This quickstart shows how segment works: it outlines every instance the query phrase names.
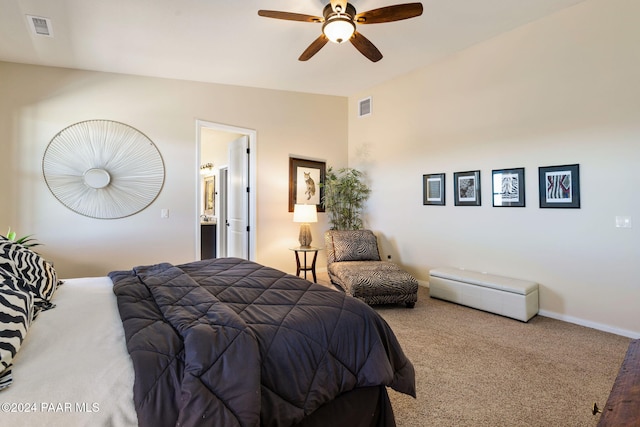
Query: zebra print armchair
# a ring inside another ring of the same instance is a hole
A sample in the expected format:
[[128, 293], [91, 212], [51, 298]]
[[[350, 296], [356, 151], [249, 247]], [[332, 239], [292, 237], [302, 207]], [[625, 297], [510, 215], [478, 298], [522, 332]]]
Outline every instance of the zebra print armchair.
[[408, 308], [413, 308], [417, 299], [418, 282], [414, 277], [394, 263], [381, 260], [379, 253], [376, 237], [371, 230], [329, 230], [325, 234], [329, 277], [332, 283], [347, 293], [371, 305], [380, 304], [404, 303]]

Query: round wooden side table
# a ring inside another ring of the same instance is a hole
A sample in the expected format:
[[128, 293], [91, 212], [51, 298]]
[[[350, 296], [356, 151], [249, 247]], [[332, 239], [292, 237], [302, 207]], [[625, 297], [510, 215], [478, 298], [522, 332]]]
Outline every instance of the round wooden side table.
[[[317, 283], [316, 272], [315, 268], [316, 266], [317, 255], [320, 248], [309, 246], [300, 246], [292, 248], [289, 249], [295, 252], [296, 264], [296, 275], [299, 276], [301, 271], [304, 272], [304, 278], [307, 279], [307, 271], [311, 271], [314, 283]], [[309, 267], [307, 259], [307, 253], [313, 253], [313, 258]], [[303, 253], [303, 263], [301, 263], [300, 257], [299, 253]]]

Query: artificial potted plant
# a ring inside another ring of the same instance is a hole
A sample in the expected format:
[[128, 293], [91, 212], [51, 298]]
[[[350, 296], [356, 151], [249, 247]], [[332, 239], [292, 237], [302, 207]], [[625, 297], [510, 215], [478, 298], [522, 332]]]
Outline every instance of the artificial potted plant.
[[332, 230], [357, 230], [363, 228], [362, 211], [365, 202], [368, 198], [371, 190], [363, 181], [364, 176], [362, 172], [352, 168], [343, 168], [336, 171], [329, 167], [326, 174], [324, 186], [324, 195], [322, 201], [324, 207], [329, 216], [330, 225]]
[[5, 237], [10, 241], [17, 243], [27, 248], [32, 248], [41, 245], [35, 239], [31, 237], [33, 235], [28, 235], [18, 238], [16, 232], [11, 230], [11, 228], [9, 228]]

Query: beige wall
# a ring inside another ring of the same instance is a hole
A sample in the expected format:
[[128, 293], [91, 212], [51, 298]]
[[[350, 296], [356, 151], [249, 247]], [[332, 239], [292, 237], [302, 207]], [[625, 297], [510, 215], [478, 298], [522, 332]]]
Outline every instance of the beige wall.
[[[544, 314], [631, 336], [640, 336], [640, 320], [638, 309], [640, 298], [640, 207], [638, 166], [640, 162], [640, 56], [637, 43], [640, 38], [640, 2], [624, 0], [598, 0], [586, 2], [472, 48], [434, 65], [349, 98], [349, 164], [367, 171], [373, 190], [368, 209], [368, 225], [384, 237], [385, 251], [426, 282], [430, 268], [451, 265], [533, 280], [540, 283], [540, 308]], [[538, 197], [538, 167], [580, 163], [582, 209], [540, 209]], [[492, 208], [491, 170], [525, 166], [526, 208]], [[481, 169], [482, 207], [455, 207], [453, 200], [453, 172]], [[446, 172], [446, 206], [422, 206], [422, 174]], [[358, 100], [372, 95], [374, 113], [368, 118], [356, 118]], [[616, 215], [632, 216], [633, 229], [614, 228]]]
[[[195, 257], [197, 156], [196, 151], [196, 119], [253, 130], [257, 132], [257, 261], [290, 272], [295, 272], [294, 256], [287, 248], [297, 244], [298, 228], [288, 210], [288, 159], [290, 155], [325, 160], [329, 164], [345, 165], [347, 160], [347, 98], [180, 81], [4, 63], [0, 62], [0, 153], [3, 165], [0, 169], [0, 228], [10, 226], [22, 234], [34, 234], [43, 244], [39, 252], [54, 262], [61, 277], [102, 276], [114, 269], [128, 269], [136, 265], [166, 261], [176, 263], [192, 261]], [[72, 124], [89, 119], [107, 119], [123, 122], [143, 132], [157, 145], [165, 161], [166, 175], [164, 188], [150, 207], [133, 216], [115, 220], [96, 220], [78, 215], [60, 204], [49, 191], [42, 177], [41, 162], [47, 144], [59, 131]], [[315, 239], [319, 239], [326, 226], [326, 216], [320, 215], [320, 222], [312, 226]], [[170, 218], [160, 219], [161, 208], [169, 209]]]

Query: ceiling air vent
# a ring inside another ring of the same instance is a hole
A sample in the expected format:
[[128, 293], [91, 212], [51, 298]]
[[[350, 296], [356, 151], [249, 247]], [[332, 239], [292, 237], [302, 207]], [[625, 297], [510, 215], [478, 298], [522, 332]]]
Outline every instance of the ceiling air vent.
[[35, 35], [49, 37], [53, 37], [53, 33], [52, 22], [49, 18], [27, 15], [29, 26]]
[[358, 102], [358, 117], [364, 117], [368, 116], [372, 114], [372, 99], [373, 98], [370, 97], [363, 99]]

